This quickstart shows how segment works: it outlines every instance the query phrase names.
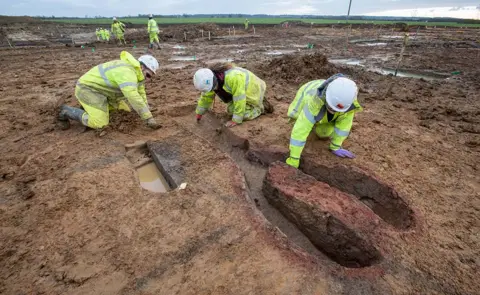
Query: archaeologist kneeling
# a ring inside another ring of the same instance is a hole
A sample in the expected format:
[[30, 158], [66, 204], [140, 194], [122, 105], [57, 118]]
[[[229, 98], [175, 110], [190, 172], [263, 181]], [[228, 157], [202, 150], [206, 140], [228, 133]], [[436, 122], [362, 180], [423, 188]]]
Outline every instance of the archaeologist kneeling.
[[81, 122], [82, 124], [91, 128], [97, 129], [105, 127], [109, 122], [109, 110], [118, 110], [130, 111], [129, 104], [146, 123], [149, 128], [156, 129], [160, 127], [155, 121], [149, 109], [144, 83], [146, 78], [151, 78], [159, 68], [159, 63], [152, 55], [143, 55], [137, 60], [130, 53], [123, 51], [120, 55], [120, 60], [116, 60], [101, 64], [93, 68], [81, 77], [77, 82], [75, 90], [75, 95], [82, 106], [84, 110], [64, 105], [62, 105], [58, 118], [63, 129], [68, 129], [70, 125], [69, 119]]
[[231, 120], [224, 126], [231, 127], [241, 124], [245, 120], [252, 120], [258, 117], [265, 112], [270, 113], [274, 110], [265, 98], [266, 83], [251, 72], [245, 69], [236, 66], [232, 64], [217, 65], [211, 69], [201, 69], [196, 72], [194, 76], [194, 84], [196, 89], [202, 92], [196, 111], [196, 116], [197, 122], [201, 120], [202, 116], [211, 107], [216, 95], [224, 102], [228, 104], [227, 109], [228, 113], [233, 115]]
[[336, 156], [344, 158], [355, 158], [354, 154], [347, 150], [342, 148], [342, 143], [349, 135], [352, 125], [355, 113], [362, 110], [357, 100], [358, 89], [356, 83], [340, 74], [338, 74], [326, 80], [318, 80], [312, 81], [302, 86], [297, 93], [295, 100], [290, 105], [288, 112], [288, 116], [296, 121], [292, 130], [289, 148], [290, 148], [290, 156], [287, 160], [288, 165], [298, 168], [302, 151], [303, 151], [307, 138], [315, 125], [315, 133], [321, 138], [331, 138], [330, 149]]

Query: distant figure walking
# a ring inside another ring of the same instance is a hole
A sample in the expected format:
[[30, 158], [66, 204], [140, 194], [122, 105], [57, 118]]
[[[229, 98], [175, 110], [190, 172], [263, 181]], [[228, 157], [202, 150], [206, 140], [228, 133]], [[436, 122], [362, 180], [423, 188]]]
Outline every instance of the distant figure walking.
[[126, 42], [124, 36], [125, 27], [127, 27], [122, 22], [118, 21], [116, 17], [114, 17], [113, 20], [112, 27], [111, 25], [111, 30], [114, 35], [116, 39], [120, 41], [120, 44], [122, 44], [126, 45]]
[[150, 44], [149, 43], [150, 48], [154, 48], [154, 44], [156, 44], [158, 49], [160, 49], [159, 39], [158, 37], [159, 29], [157, 23], [153, 17], [153, 15], [151, 14], [149, 15], [148, 28], [147, 28], [149, 36]]

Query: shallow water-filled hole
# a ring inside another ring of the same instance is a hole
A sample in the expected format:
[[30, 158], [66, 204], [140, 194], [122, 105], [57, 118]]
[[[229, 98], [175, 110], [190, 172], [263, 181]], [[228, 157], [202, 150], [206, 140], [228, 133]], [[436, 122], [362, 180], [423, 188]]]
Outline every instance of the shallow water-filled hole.
[[157, 193], [163, 193], [169, 191], [170, 189], [168, 184], [164, 177], [157, 167], [153, 161], [136, 169], [141, 186], [145, 189]]
[[[379, 67], [368, 64], [366, 61], [355, 58], [333, 58], [329, 59], [330, 63], [342, 65], [363, 67], [368, 71], [377, 73], [383, 75], [395, 75], [395, 71], [397, 77], [404, 78], [408, 78], [423, 79], [429, 81], [440, 80], [445, 79], [451, 76], [449, 73], [436, 72], [432, 71], [422, 70], [410, 70], [400, 69], [396, 70], [392, 68], [383, 67]], [[372, 46], [379, 45], [383, 45], [379, 43], [374, 43]]]
[[358, 46], [385, 46], [388, 44], [384, 42], [366, 42], [364, 43], [358, 44]]
[[342, 59], [343, 58], [339, 58], [337, 59], [329, 59], [329, 62], [335, 64], [349, 65], [358, 66], [363, 66], [363, 61], [359, 59], [352, 58], [348, 58]]
[[199, 59], [195, 56], [173, 56], [168, 60], [171, 61], [195, 61]]
[[234, 58], [228, 57], [224, 58], [221, 58], [209, 60], [205, 61], [206, 64], [210, 64], [223, 63], [229, 63], [234, 62]]
[[297, 50], [273, 50], [265, 52], [266, 55], [276, 56], [279, 55], [292, 54], [297, 52]]
[[[397, 77], [412, 78], [428, 80], [430, 81], [435, 80], [441, 80], [450, 77], [450, 74], [445, 73], [441, 73], [426, 71], [410, 71], [401, 69], [397, 71]], [[371, 68], [371, 71], [384, 75], [395, 75], [395, 69], [387, 68], [379, 68], [373, 67], [375, 68]]]
[[171, 177], [163, 166], [162, 162], [159, 161], [158, 156], [149, 149], [149, 143], [142, 141], [136, 141], [136, 142], [125, 145], [126, 152], [126, 156], [133, 166], [136, 171], [137, 176], [140, 186], [145, 189], [157, 193], [163, 193], [177, 187], [174, 182], [168, 181]]

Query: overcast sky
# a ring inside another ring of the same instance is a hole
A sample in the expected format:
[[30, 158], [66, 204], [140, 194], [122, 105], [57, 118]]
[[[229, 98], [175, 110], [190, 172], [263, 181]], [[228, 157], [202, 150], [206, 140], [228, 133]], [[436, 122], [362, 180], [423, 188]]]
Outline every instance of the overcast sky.
[[[217, 0], [143, 0], [139, 1], [125, 0], [0, 0], [0, 15], [30, 15], [35, 16], [39, 15], [52, 16], [93, 16], [97, 15], [108, 16], [134, 15], [151, 13], [156, 14], [186, 14], [231, 13], [260, 14], [304, 14], [327, 15], [343, 15], [347, 12], [349, 0], [266, 0], [262, 1], [254, 0], [233, 1]], [[441, 7], [480, 6], [480, 0], [352, 0], [351, 15], [369, 14], [387, 11]], [[443, 15], [433, 15], [438, 17]]]

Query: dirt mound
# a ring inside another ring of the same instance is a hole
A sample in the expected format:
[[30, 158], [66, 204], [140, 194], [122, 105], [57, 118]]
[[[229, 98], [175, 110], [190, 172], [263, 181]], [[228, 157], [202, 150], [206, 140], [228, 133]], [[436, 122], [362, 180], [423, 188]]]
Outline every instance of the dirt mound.
[[309, 27], [311, 26], [310, 23], [305, 22], [301, 21], [285, 21], [281, 23], [282, 25], [288, 23], [289, 27], [294, 26], [298, 26]]
[[41, 22], [41, 20], [30, 17], [24, 16], [0, 16], [0, 24], [22, 23], [32, 23]]
[[202, 23], [204, 24], [192, 25], [194, 24], [185, 25], [181, 25], [169, 26], [162, 28], [164, 34], [161, 34], [161, 38], [165, 41], [171, 39], [175, 39], [184, 40], [186, 34], [187, 37], [187, 41], [192, 41], [193, 39], [202, 37], [202, 30], [205, 37], [209, 31], [212, 37], [217, 35], [221, 28], [217, 25], [212, 23]]
[[211, 23], [202, 23], [200, 24], [195, 26], [195, 29], [200, 30], [209, 31], [213, 31], [220, 30], [220, 28], [217, 24]]
[[325, 55], [318, 53], [306, 55], [287, 55], [283, 57], [275, 59], [260, 67], [258, 71], [265, 77], [278, 79], [282, 79], [289, 82], [293, 82], [297, 83], [315, 79], [326, 78], [339, 72], [339, 69], [332, 64], [328, 62], [327, 58]]

